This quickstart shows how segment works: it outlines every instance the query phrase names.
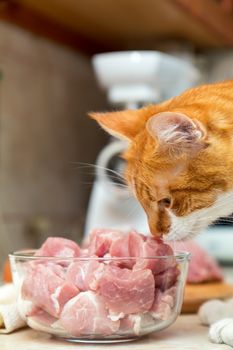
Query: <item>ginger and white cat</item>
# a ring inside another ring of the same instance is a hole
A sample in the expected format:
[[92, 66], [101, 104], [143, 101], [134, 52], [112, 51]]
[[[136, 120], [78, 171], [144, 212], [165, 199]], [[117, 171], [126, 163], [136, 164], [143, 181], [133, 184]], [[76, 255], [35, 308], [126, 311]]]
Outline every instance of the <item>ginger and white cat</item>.
[[[90, 116], [98, 122], [106, 131], [117, 137], [129, 140], [129, 147], [123, 156], [128, 161], [125, 175], [128, 183], [147, 214], [149, 226], [152, 234], [158, 237], [164, 236], [168, 239], [177, 240], [191, 238], [220, 216], [227, 216], [233, 212], [233, 80], [214, 84], [200, 86], [186, 91], [179, 96], [157, 105], [150, 105], [141, 109], [106, 113], [91, 113]], [[231, 335], [229, 344], [233, 345], [233, 321]]]

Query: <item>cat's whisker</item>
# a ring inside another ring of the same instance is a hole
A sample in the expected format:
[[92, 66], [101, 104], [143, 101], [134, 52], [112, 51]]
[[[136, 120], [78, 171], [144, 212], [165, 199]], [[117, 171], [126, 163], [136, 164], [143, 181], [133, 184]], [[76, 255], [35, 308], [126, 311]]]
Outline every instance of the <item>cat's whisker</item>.
[[179, 233], [180, 233], [178, 229], [176, 232], [176, 230], [173, 232], [174, 236], [175, 238], [176, 236], [176, 241], [180, 242], [184, 242], [185, 240], [189, 240], [195, 237], [197, 235], [191, 231], [186, 231], [187, 234], [186, 234], [185, 238], [179, 237]]
[[229, 226], [230, 227], [233, 223], [233, 222], [220, 222], [222, 223], [217, 223], [214, 225], [219, 226]]
[[[194, 224], [194, 226], [193, 229], [187, 230], [185, 231], [186, 235], [185, 236], [185, 240], [188, 239], [190, 239], [196, 236], [198, 230], [200, 234], [200, 232], [204, 231], [203, 230], [207, 228], [208, 227], [203, 227], [203, 224], [198, 225], [198, 221], [195, 226]], [[177, 227], [174, 227], [172, 233], [173, 231], [174, 236], [179, 237], [179, 235], [180, 231], [179, 226], [175, 226]]]
[[103, 170], [105, 170], [112, 173], [113, 174], [117, 175], [117, 177], [119, 177], [125, 181], [125, 179], [123, 175], [116, 171], [96, 164], [87, 163], [83, 162], [75, 162], [72, 164], [78, 165], [76, 164], [80, 165], [76, 168], [79, 169], [91, 168], [98, 169], [96, 168]]
[[[225, 207], [232, 202], [232, 195], [231, 193], [227, 195], [226, 194], [225, 201], [224, 203], [220, 203], [214, 206], [214, 210], [220, 208]], [[204, 209], [208, 210], [212, 210], [212, 204], [208, 206]], [[227, 200], [230, 199], [229, 201]]]
[[[216, 209], [220, 209], [221, 208], [226, 207], [228, 206], [228, 202], [225, 203], [224, 204], [220, 204], [214, 207], [214, 209], [211, 209], [213, 208], [209, 207], [209, 216], [206, 215], [205, 217], [198, 217], [194, 219], [189, 220], [189, 223], [193, 223], [197, 221], [205, 221], [205, 222], [209, 220], [210, 220], [210, 223], [216, 220], [217, 220], [216, 215], [214, 215], [214, 218], [211, 214], [211, 211], [214, 210], [216, 213]], [[232, 202], [230, 201], [229, 201], [230, 204]], [[208, 208], [205, 210], [208, 211]]]
[[[115, 187], [116, 189], [119, 188], [126, 190], [126, 192], [127, 192], [131, 194], [131, 192], [128, 186], [118, 183], [115, 183]], [[93, 181], [88, 181], [90, 182], [86, 181], [81, 181], [79, 182], [83, 185], [93, 185]]]
[[137, 207], [135, 204], [130, 211], [128, 213], [126, 217], [127, 219], [131, 217], [132, 215], [133, 217], [133, 213], [134, 215], [137, 209]]
[[[119, 183], [119, 177], [115, 176], [117, 175], [108, 174], [108, 177], [115, 182], [114, 180], [116, 180], [117, 183]], [[99, 175], [99, 177], [98, 175], [99, 179], [104, 180], [106, 181], [106, 177], [103, 175]], [[91, 172], [87, 173], [87, 175], [89, 175], [93, 176], [96, 174], [94, 173], [89, 173]], [[121, 184], [123, 185], [127, 187], [128, 187], [126, 184], [122, 183]], [[85, 172], [84, 174], [86, 175]]]
[[[198, 222], [206, 222], [210, 221], [209, 224], [210, 224], [215, 221], [217, 220], [217, 218], [212, 216], [204, 216], [206, 217], [202, 217], [191, 220], [189, 220], [189, 223], [192, 224]], [[227, 218], [224, 219], [227, 221]], [[228, 221], [231, 221], [229, 218]]]
[[[125, 187], [125, 188], [129, 188], [130, 187], [126, 184], [122, 183], [119, 182], [119, 178], [117, 176], [111, 175], [110, 174], [108, 175], [110, 179], [114, 182], [116, 183], [114, 184], [118, 184]], [[96, 174], [94, 173], [92, 173], [89, 172], [89, 173], [86, 174], [85, 172], [84, 174], [86, 178], [88, 174], [90, 176], [92, 177]], [[101, 176], [100, 174], [99, 178], [103, 181], [107, 182], [106, 178], [105, 176]], [[93, 180], [92, 180], [93, 182], [95, 181]], [[117, 181], [114, 181], [115, 180]]]
[[225, 222], [226, 223], [233, 223], [233, 218], [221, 218], [221, 222], [218, 221], [214, 224], [219, 224], [219, 225]]
[[[118, 177], [114, 175], [108, 174], [109, 178], [113, 181], [116, 187], [121, 187], [126, 189], [131, 192], [130, 187], [125, 183], [123, 183], [119, 182], [119, 177]], [[100, 175], [99, 177], [101, 180], [102, 181], [107, 183], [106, 177]], [[94, 173], [90, 174], [90, 173], [87, 174], [92, 176], [96, 174]], [[91, 182], [94, 183], [94, 181]], [[114, 181], [115, 180], [117, 181]]]

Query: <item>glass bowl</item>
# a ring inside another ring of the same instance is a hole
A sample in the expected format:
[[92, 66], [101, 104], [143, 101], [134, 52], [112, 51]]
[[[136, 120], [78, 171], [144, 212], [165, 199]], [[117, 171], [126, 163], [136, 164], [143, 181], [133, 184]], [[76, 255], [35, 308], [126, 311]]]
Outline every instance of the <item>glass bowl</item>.
[[170, 256], [155, 256], [144, 258], [134, 258], [130, 257], [118, 258], [109, 257], [99, 258], [94, 257], [64, 258], [34, 256], [36, 250], [25, 250], [9, 254], [14, 284], [18, 293], [18, 309], [21, 315], [26, 321], [29, 327], [69, 341], [80, 342], [106, 343], [128, 341], [134, 340], [149, 333], [161, 330], [171, 325], [176, 319], [181, 309], [190, 253], [180, 252]]

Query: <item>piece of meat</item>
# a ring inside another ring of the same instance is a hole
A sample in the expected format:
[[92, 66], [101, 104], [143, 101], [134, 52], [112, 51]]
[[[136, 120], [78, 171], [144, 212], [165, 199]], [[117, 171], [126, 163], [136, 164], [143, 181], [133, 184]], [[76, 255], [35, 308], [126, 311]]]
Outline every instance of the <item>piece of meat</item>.
[[52, 326], [50, 325], [57, 321], [57, 318], [54, 317], [49, 314], [42, 309], [40, 308], [34, 308], [33, 312], [32, 312], [27, 316], [31, 318], [32, 318], [37, 322], [42, 324], [46, 326]]
[[[111, 263], [121, 267], [133, 268], [136, 270], [147, 269], [147, 268], [152, 270], [154, 274], [158, 274], [167, 269], [174, 264], [173, 252], [170, 246], [164, 243], [160, 240], [145, 236], [134, 231], [131, 231], [122, 237], [117, 238], [111, 245], [109, 249], [110, 256], [123, 258], [124, 257], [134, 257], [137, 259], [127, 259], [114, 262]], [[170, 258], [162, 259], [149, 259], [156, 256], [171, 256]]]
[[155, 296], [153, 304], [150, 310], [150, 313], [154, 319], [167, 320], [172, 314], [172, 310], [175, 304], [176, 295], [177, 291], [176, 287], [173, 287], [168, 290], [164, 292], [161, 292], [161, 290], [157, 289], [155, 293]]
[[[139, 258], [133, 268], [134, 270], [147, 269], [151, 269], [155, 275], [160, 273], [166, 270], [175, 264], [175, 259], [173, 255], [173, 252], [170, 246], [164, 243], [160, 240], [155, 239], [150, 237], [148, 237], [146, 241], [141, 244], [138, 249], [140, 260]], [[161, 256], [161, 258], [156, 259], [155, 256]], [[166, 258], [162, 257], [166, 256]]]
[[81, 260], [70, 264], [70, 265], [67, 270], [66, 279], [68, 281], [72, 283], [81, 291], [85, 291], [89, 289], [94, 290], [98, 289], [98, 281], [100, 278], [103, 272], [104, 266], [104, 264], [96, 260], [91, 259], [89, 260]]
[[[58, 276], [63, 279], [65, 279], [66, 271], [66, 269], [64, 267], [57, 263], [55, 262], [50, 261], [46, 262], [43, 262], [43, 266], [47, 266], [45, 267], [50, 270], [51, 271], [52, 271]], [[33, 263], [35, 263], [34, 260]]]
[[178, 289], [177, 285], [173, 285], [172, 287], [167, 290], [163, 292], [163, 296], [162, 296], [161, 300], [164, 301], [169, 304], [169, 305], [172, 309], [175, 305], [176, 303], [177, 293], [178, 295]]
[[62, 336], [66, 336], [67, 335], [67, 331], [62, 327], [58, 319], [55, 318], [43, 310], [38, 308], [32, 313], [27, 318], [27, 322], [30, 327], [36, 330]]
[[116, 239], [112, 242], [109, 248], [109, 252], [110, 256], [115, 257], [127, 257], [131, 256], [129, 249], [129, 233], [125, 233], [123, 236]]
[[177, 266], [175, 265], [160, 273], [154, 276], [155, 280], [155, 287], [160, 289], [163, 291], [170, 288], [171, 287], [175, 284], [180, 274], [180, 272]]
[[134, 230], [133, 230], [129, 232], [129, 248], [130, 256], [137, 257], [142, 256], [143, 252], [143, 248], [142, 250], [143, 245], [147, 240], [149, 237], [146, 236], [137, 232]]
[[[121, 258], [130, 257], [132, 256], [129, 247], [130, 234], [126, 233], [123, 237], [120, 237], [112, 242], [109, 248], [109, 256], [112, 257]], [[123, 260], [116, 260], [111, 261], [111, 264], [114, 265], [124, 268], [124, 267], [128, 268], [132, 268], [135, 263], [135, 259], [125, 259]]]
[[[129, 232], [124, 234], [124, 236], [117, 239], [113, 241], [109, 249], [109, 252], [110, 256], [115, 257], [121, 257], [119, 258], [129, 257], [133, 258], [133, 257], [137, 258], [137, 257], [141, 256], [142, 252], [141, 248], [146, 240], [146, 236], [140, 234], [135, 231], [131, 231]], [[125, 259], [123, 260], [113, 261], [112, 264], [122, 267], [131, 268], [135, 265], [137, 259]]]
[[88, 250], [89, 256], [97, 255], [98, 257], [102, 257], [109, 252], [110, 247], [112, 243], [113, 242], [119, 238], [120, 238], [124, 237], [125, 233], [123, 231], [106, 229], [96, 229], [98, 230], [93, 230], [90, 235], [88, 247]]
[[104, 303], [103, 298], [99, 295], [91, 291], [82, 292], [68, 302], [63, 309], [60, 319], [61, 324], [70, 334], [74, 336], [89, 335], [102, 336], [106, 335], [113, 334], [118, 331], [120, 325], [120, 321], [113, 321], [108, 317], [108, 313]]
[[186, 240], [188, 241], [176, 242], [173, 243], [176, 250], [179, 251], [179, 250], [183, 251], [185, 250], [191, 253], [191, 259], [189, 265], [187, 280], [188, 283], [198, 283], [212, 281], [223, 281], [223, 273], [214, 258], [209, 255], [209, 253], [199, 246], [199, 244], [192, 240]]
[[128, 315], [121, 320], [120, 326], [119, 333], [125, 333], [130, 334], [131, 332], [136, 335], [140, 335], [148, 332], [148, 328], [153, 327], [154, 327], [154, 320], [153, 316], [149, 313], [146, 313], [142, 314], [132, 314]]
[[167, 320], [171, 315], [171, 308], [169, 304], [165, 302], [159, 301], [160, 302], [155, 302], [152, 307], [150, 311], [153, 318], [163, 320]]
[[58, 317], [63, 307], [67, 302], [70, 299], [77, 295], [79, 291], [73, 284], [66, 281], [60, 277], [50, 268], [46, 265], [38, 264], [31, 267], [28, 271], [22, 285], [21, 294], [22, 292], [22, 298], [33, 302], [34, 305], [41, 308], [47, 312], [54, 317]]
[[36, 252], [35, 256], [56, 257], [66, 258], [69, 257], [79, 257], [80, 255], [80, 247], [73, 241], [65, 238], [57, 237], [49, 237], [44, 243], [38, 251]]
[[147, 237], [133, 230], [126, 233], [122, 236], [118, 238], [113, 241], [110, 247], [109, 252], [111, 256], [120, 257], [137, 257], [142, 255], [142, 252], [141, 252], [143, 244], [147, 239]]
[[138, 313], [148, 311], [153, 303], [154, 297], [154, 278], [152, 272], [148, 269], [135, 271], [126, 269], [122, 269], [116, 266], [107, 265], [103, 274], [99, 281], [99, 290], [108, 308], [112, 311], [118, 313]]

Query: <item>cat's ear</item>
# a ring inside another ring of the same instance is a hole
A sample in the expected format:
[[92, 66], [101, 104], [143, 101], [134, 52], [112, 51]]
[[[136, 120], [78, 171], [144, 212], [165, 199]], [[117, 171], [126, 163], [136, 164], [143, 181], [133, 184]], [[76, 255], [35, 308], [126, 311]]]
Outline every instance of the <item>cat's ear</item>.
[[181, 113], [175, 112], [163, 112], [158, 114], [151, 117], [146, 123], [146, 127], [150, 135], [157, 140], [159, 145], [165, 149], [169, 150], [173, 153], [177, 153], [179, 154], [189, 150], [190, 151], [198, 151], [207, 146], [206, 137], [206, 133], [204, 128], [200, 122], [191, 119], [185, 115]]
[[106, 130], [110, 134], [116, 137], [121, 139], [125, 139], [129, 141], [132, 141], [142, 128], [145, 124], [145, 117], [142, 110], [125, 110], [121, 111], [101, 113], [89, 113], [90, 117], [98, 122], [102, 128]]

